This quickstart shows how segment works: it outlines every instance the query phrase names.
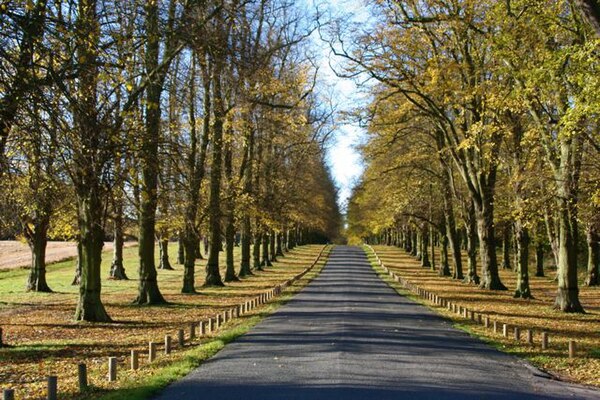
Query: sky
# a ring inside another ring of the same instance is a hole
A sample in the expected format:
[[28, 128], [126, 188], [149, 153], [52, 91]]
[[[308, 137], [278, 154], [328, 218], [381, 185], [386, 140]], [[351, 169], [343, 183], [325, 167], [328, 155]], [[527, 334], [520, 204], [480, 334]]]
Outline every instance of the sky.
[[[339, 115], [344, 111], [349, 111], [358, 106], [365, 104], [365, 96], [354, 80], [337, 77], [330, 65], [337, 66], [342, 60], [332, 54], [327, 43], [322, 42], [318, 44], [322, 49], [322, 56], [320, 69], [321, 79], [330, 85], [338, 110], [336, 129], [327, 150], [327, 160], [339, 191], [338, 201], [341, 208], [344, 211], [353, 186], [358, 181], [364, 169], [361, 155], [356, 146], [364, 142], [367, 133], [356, 123], [345, 120]], [[355, 19], [364, 18], [365, 10], [363, 0], [331, 0], [326, 2], [333, 14], [353, 14]]]

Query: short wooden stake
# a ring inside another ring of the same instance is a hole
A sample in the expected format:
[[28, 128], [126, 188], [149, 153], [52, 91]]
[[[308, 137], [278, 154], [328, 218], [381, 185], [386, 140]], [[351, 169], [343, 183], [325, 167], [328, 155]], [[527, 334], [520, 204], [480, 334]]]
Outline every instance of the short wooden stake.
[[165, 341], [165, 346], [164, 351], [167, 355], [171, 353], [171, 336], [167, 335], [165, 337], [164, 343]]
[[108, 380], [109, 382], [113, 382], [117, 380], [117, 358], [115, 357], [109, 357], [108, 362]]
[[183, 347], [184, 345], [185, 339], [184, 335], [184, 331], [183, 329], [179, 329], [178, 332], [178, 343], [179, 347]]
[[216, 319], [215, 327], [218, 328], [220, 327], [221, 323], [221, 314], [217, 314]]
[[573, 359], [576, 355], [576, 342], [573, 340], [569, 340], [568, 345], [569, 354], [569, 358]]
[[14, 400], [14, 389], [4, 389], [3, 392], [3, 400]]
[[549, 345], [549, 340], [548, 333], [546, 332], [542, 332], [541, 335], [541, 345], [543, 350], [544, 350], [548, 349]]
[[498, 323], [497, 321], [493, 321], [493, 331], [494, 333], [498, 333]]
[[148, 360], [149, 362], [153, 362], [155, 360], [156, 356], [156, 351], [157, 347], [156, 343], [152, 342], [149, 342], [149, 347]]
[[514, 338], [516, 341], [520, 341], [520, 328], [518, 327], [514, 327]]
[[85, 391], [88, 387], [87, 368], [86, 364], [82, 363], [78, 363], [78, 376], [79, 392], [81, 393]]
[[190, 323], [190, 339], [194, 339], [196, 335], [196, 327], [195, 323]]
[[137, 370], [139, 367], [139, 350], [131, 350], [131, 360], [130, 364], [131, 370]]
[[530, 329], [529, 328], [526, 332], [526, 340], [529, 345], [532, 345], [533, 343], [533, 331]]
[[503, 324], [503, 335], [504, 337], [508, 337], [508, 333], [509, 327], [507, 324]]
[[57, 382], [57, 376], [48, 376], [47, 379], [47, 400], [57, 400], [58, 387]]
[[484, 319], [484, 326], [485, 328], [489, 328], [489, 326], [490, 320], [488, 316], [487, 315]]
[[199, 330], [199, 334], [201, 337], [205, 335], [205, 325], [204, 321], [200, 321], [198, 324]]

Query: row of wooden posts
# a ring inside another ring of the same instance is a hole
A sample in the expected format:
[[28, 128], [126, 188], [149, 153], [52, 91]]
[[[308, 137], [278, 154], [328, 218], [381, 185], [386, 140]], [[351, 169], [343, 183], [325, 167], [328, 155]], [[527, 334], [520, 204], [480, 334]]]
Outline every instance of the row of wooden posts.
[[[324, 246], [321, 250], [313, 263], [299, 274], [250, 300], [225, 310], [210, 318], [196, 323], [190, 323], [188, 328], [189, 332], [188, 340], [192, 341], [196, 336], [196, 328], [200, 337], [212, 333], [229, 321], [244, 315], [261, 305], [267, 303], [276, 296], [280, 295], [284, 289], [300, 279], [314, 268], [322, 256], [327, 246]], [[47, 376], [47, 400], [58, 400], [58, 376]], [[88, 389], [87, 364], [81, 363], [77, 365], [79, 391], [84, 392]], [[108, 367], [107, 382], [117, 382], [118, 372], [118, 357], [108, 357]], [[130, 354], [130, 370], [136, 370], [140, 368], [140, 356], [143, 350], [133, 349]], [[148, 364], [153, 362], [157, 359], [158, 342], [150, 341], [147, 348]], [[164, 355], [170, 355], [174, 348], [173, 339], [171, 335], [164, 335]], [[186, 340], [186, 334], [185, 329], [178, 329], [177, 334], [177, 344], [179, 348], [184, 348]], [[14, 389], [3, 389], [3, 400], [14, 400], [15, 393]]]
[[[474, 322], [484, 326], [486, 328], [492, 328], [494, 333], [500, 333], [500, 328], [504, 337], [512, 337], [517, 341], [521, 341], [521, 335], [524, 331], [525, 342], [530, 345], [534, 346], [534, 331], [531, 329], [522, 330], [519, 326], [514, 326], [492, 319], [483, 313], [469, 309], [422, 288], [401, 277], [387, 268], [371, 246], [367, 246], [375, 256], [378, 265], [382, 267], [387, 274], [404, 288], [411, 291], [418, 296], [440, 307], [444, 308]], [[542, 331], [540, 334], [540, 342], [542, 350], [546, 350], [550, 348], [550, 335], [548, 331]], [[575, 358], [577, 349], [576, 341], [568, 340], [568, 352], [569, 358]]]

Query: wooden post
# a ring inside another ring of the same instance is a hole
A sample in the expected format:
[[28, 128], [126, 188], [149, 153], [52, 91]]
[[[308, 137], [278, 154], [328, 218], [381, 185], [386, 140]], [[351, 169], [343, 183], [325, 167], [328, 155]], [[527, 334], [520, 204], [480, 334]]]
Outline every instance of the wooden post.
[[108, 380], [109, 382], [113, 382], [117, 380], [117, 358], [115, 357], [109, 357], [108, 362]]
[[184, 345], [185, 340], [184, 335], [184, 331], [183, 329], [179, 329], [178, 332], [178, 343], [179, 347], [183, 347]]
[[520, 340], [520, 328], [518, 327], [514, 327], [514, 339], [518, 341]]
[[212, 317], [207, 320], [207, 333], [212, 333], [213, 329], [213, 319]]
[[548, 349], [549, 340], [547, 332], [542, 332], [541, 337], [542, 344], [541, 342], [542, 348], [543, 350]]
[[14, 389], [4, 389], [3, 392], [3, 400], [14, 400]]
[[569, 358], [573, 359], [576, 355], [576, 342], [573, 340], [569, 340], [568, 344], [569, 354]]
[[166, 355], [170, 354], [171, 352], [171, 337], [170, 335], [166, 335], [164, 341], [165, 346], [164, 351]]
[[205, 325], [204, 321], [200, 321], [198, 324], [199, 328], [199, 334], [201, 337], [205, 335], [206, 333], [205, 329]]
[[153, 362], [155, 360], [156, 356], [156, 343], [152, 342], [149, 342], [149, 356], [148, 358], [149, 362]]
[[190, 339], [194, 339], [196, 336], [196, 329], [195, 331], [196, 326], [195, 323], [190, 323]]
[[508, 337], [508, 333], [509, 327], [507, 324], [503, 324], [503, 335], [504, 337]]
[[86, 364], [82, 363], [78, 363], [78, 375], [79, 391], [80, 393], [84, 392], [88, 388], [87, 369]]
[[526, 332], [526, 340], [529, 345], [532, 345], [533, 343], [533, 331], [530, 329], [529, 328]]
[[131, 350], [131, 360], [130, 367], [131, 365], [131, 370], [137, 370], [139, 367], [139, 351], [137, 350]]
[[498, 323], [497, 321], [493, 321], [493, 331], [494, 333], [498, 333]]
[[58, 387], [57, 386], [57, 376], [48, 376], [47, 379], [47, 400], [57, 400]]
[[490, 320], [488, 316], [487, 315], [484, 319], [484, 326], [485, 328], [489, 328], [489, 326]]

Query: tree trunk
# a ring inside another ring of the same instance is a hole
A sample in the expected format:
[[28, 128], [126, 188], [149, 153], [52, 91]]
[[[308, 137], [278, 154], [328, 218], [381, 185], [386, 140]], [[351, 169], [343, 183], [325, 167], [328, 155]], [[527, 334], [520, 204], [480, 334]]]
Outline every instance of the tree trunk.
[[578, 277], [577, 271], [578, 245], [577, 194], [578, 190], [578, 166], [581, 155], [578, 143], [578, 138], [566, 137], [562, 139], [560, 148], [561, 152], [560, 165], [556, 177], [557, 190], [559, 239], [558, 244], [558, 269], [557, 273], [558, 283], [558, 289], [555, 308], [565, 312], [574, 312], [583, 313], [584, 310], [579, 300]]
[[227, 218], [227, 222], [225, 236], [226, 265], [225, 282], [239, 281], [235, 273], [234, 258], [235, 235], [236, 233], [234, 223], [234, 219], [233, 210], [230, 210]]
[[102, 183], [103, 164], [97, 161], [104, 156], [104, 145], [98, 142], [103, 137], [98, 133], [102, 130], [97, 121], [97, 84], [98, 74], [97, 65], [98, 59], [97, 50], [100, 40], [99, 25], [97, 15], [97, 4], [95, 0], [82, 0], [78, 2], [78, 13], [75, 32], [75, 39], [77, 51], [76, 57], [79, 61], [78, 70], [78, 88], [77, 99], [78, 105], [75, 109], [74, 118], [77, 134], [77, 140], [81, 140], [81, 146], [73, 148], [74, 154], [73, 159], [76, 170], [73, 175], [77, 201], [77, 213], [79, 232], [79, 259], [81, 272], [78, 303], [75, 314], [75, 320], [94, 322], [111, 322], [101, 300], [101, 261], [103, 242], [103, 219], [104, 211]]
[[32, 232], [26, 236], [32, 255], [32, 262], [27, 284], [27, 291], [46, 292], [52, 292], [46, 281], [46, 261], [45, 261], [47, 241], [47, 233], [49, 225], [49, 218], [44, 218], [37, 222]]
[[417, 257], [419, 244], [418, 241], [417, 234], [416, 230], [412, 230], [411, 245], [412, 243], [411, 248], [410, 255], [414, 256], [412, 257]]
[[544, 253], [545, 255], [544, 247], [543, 243], [539, 242], [537, 243], [536, 244], [536, 251], [535, 255], [536, 263], [536, 277], [544, 277]]
[[433, 226], [431, 226], [429, 232], [430, 242], [431, 246], [430, 265], [432, 271], [436, 271], [436, 257], [435, 250], [436, 252], [435, 245], [435, 236], [433, 228]]
[[185, 260], [185, 252], [182, 235], [183, 235], [181, 231], [178, 234], [178, 249], [177, 264], [182, 265], [184, 264]]
[[160, 258], [159, 269], [166, 270], [173, 270], [173, 269], [170, 263], [168, 251], [169, 241], [169, 239], [164, 237], [159, 239], [159, 254]]
[[277, 256], [276, 245], [276, 239], [277, 233], [273, 230], [271, 230], [269, 239], [270, 239], [269, 247], [270, 253], [270, 258], [272, 262], [276, 262], [277, 261], [276, 256]]
[[223, 128], [225, 112], [221, 88], [221, 65], [219, 60], [216, 63], [214, 79], [214, 116], [212, 150], [212, 160], [210, 180], [209, 215], [210, 237], [210, 246], [208, 260], [206, 268], [205, 286], [224, 286], [220, 273], [219, 266], [219, 253], [221, 245], [221, 198], [220, 194], [221, 188], [221, 181], [223, 141]]
[[528, 231], [521, 221], [517, 220], [515, 223], [515, 232], [518, 258], [518, 262], [516, 266], [517, 270], [517, 282], [514, 297], [527, 299], [534, 298], [531, 294], [529, 283], [529, 275], [528, 271], [529, 265], [529, 247], [530, 239]]
[[269, 258], [269, 236], [266, 232], [266, 231], [262, 233], [262, 257], [261, 266], [268, 266], [268, 267], [272, 266], [272, 264]]
[[600, 285], [600, 234], [595, 230], [593, 225], [591, 223], [588, 227], [587, 232], [588, 258], [587, 275], [585, 283], [586, 286], [596, 286]]
[[195, 264], [198, 239], [197, 234], [191, 226], [189, 220], [186, 224], [184, 235], [182, 239], [184, 250], [184, 269], [183, 280], [182, 293], [192, 294], [196, 294], [195, 283]]
[[[144, 131], [140, 143], [140, 152], [142, 176], [140, 211], [139, 242], [139, 278], [138, 295], [133, 303], [141, 305], [167, 303], [158, 288], [155, 260], [155, 225], [158, 200], [158, 185], [159, 157], [158, 150], [160, 138], [161, 109], [160, 104], [163, 82], [160, 76], [155, 76], [149, 84], [146, 90], [146, 114]], [[145, 4], [146, 16], [146, 28], [147, 40], [145, 56], [145, 68], [147, 73], [151, 73], [157, 69], [159, 61], [160, 36], [159, 31], [159, 11], [157, 2], [149, 2]]]
[[449, 267], [448, 258], [448, 242], [449, 242], [447, 234], [443, 234], [441, 238], [441, 263], [439, 273], [440, 276], [451, 276], [451, 272]]
[[252, 274], [250, 267], [251, 249], [251, 224], [249, 216], [244, 216], [242, 222], [241, 250], [241, 261], [239, 273], [239, 277], [244, 277]]
[[502, 248], [503, 252], [502, 269], [510, 269], [512, 268], [510, 262], [510, 244], [511, 230], [509, 226], [506, 226], [503, 231]]
[[477, 241], [477, 236], [474, 212], [472, 204], [467, 209], [465, 218], [466, 246], [468, 265], [468, 273], [464, 280], [465, 283], [480, 284], [480, 279], [477, 273], [477, 249], [476, 245]]
[[425, 226], [425, 228], [421, 230], [421, 266], [426, 268], [430, 268], [431, 264], [429, 258], [429, 235], [428, 230]]
[[482, 274], [482, 279], [480, 285], [481, 288], [491, 290], [508, 290], [502, 283], [499, 276], [496, 254], [495, 231], [493, 217], [493, 196], [486, 196], [481, 199], [481, 202], [475, 202], [475, 207], [477, 223], [477, 230], [479, 241], [480, 256], [482, 264], [481, 270]]
[[82, 195], [78, 198], [78, 217], [80, 236], [79, 241], [81, 245], [81, 275], [79, 291], [79, 299], [75, 315], [76, 320], [95, 322], [112, 322], [101, 301], [101, 261], [103, 243], [102, 220], [102, 213], [103, 209], [98, 191], [92, 186], [86, 196]]
[[278, 232], [276, 236], [276, 256], [283, 257], [284, 257], [284, 253], [282, 247], [282, 237], [283, 233], [282, 232]]
[[123, 224], [122, 209], [117, 209], [114, 221], [113, 256], [110, 273], [110, 278], [117, 280], [128, 280], [123, 263], [123, 255], [124, 239]]
[[71, 285], [75, 286], [79, 286], [81, 281], [81, 270], [82, 248], [81, 244], [78, 240], [77, 245], [77, 250], [76, 269], [75, 274], [73, 279]]
[[257, 227], [253, 242], [254, 246], [253, 247], [253, 268], [256, 270], [261, 271], [263, 270], [261, 265], [260, 258], [260, 249], [262, 237]]

